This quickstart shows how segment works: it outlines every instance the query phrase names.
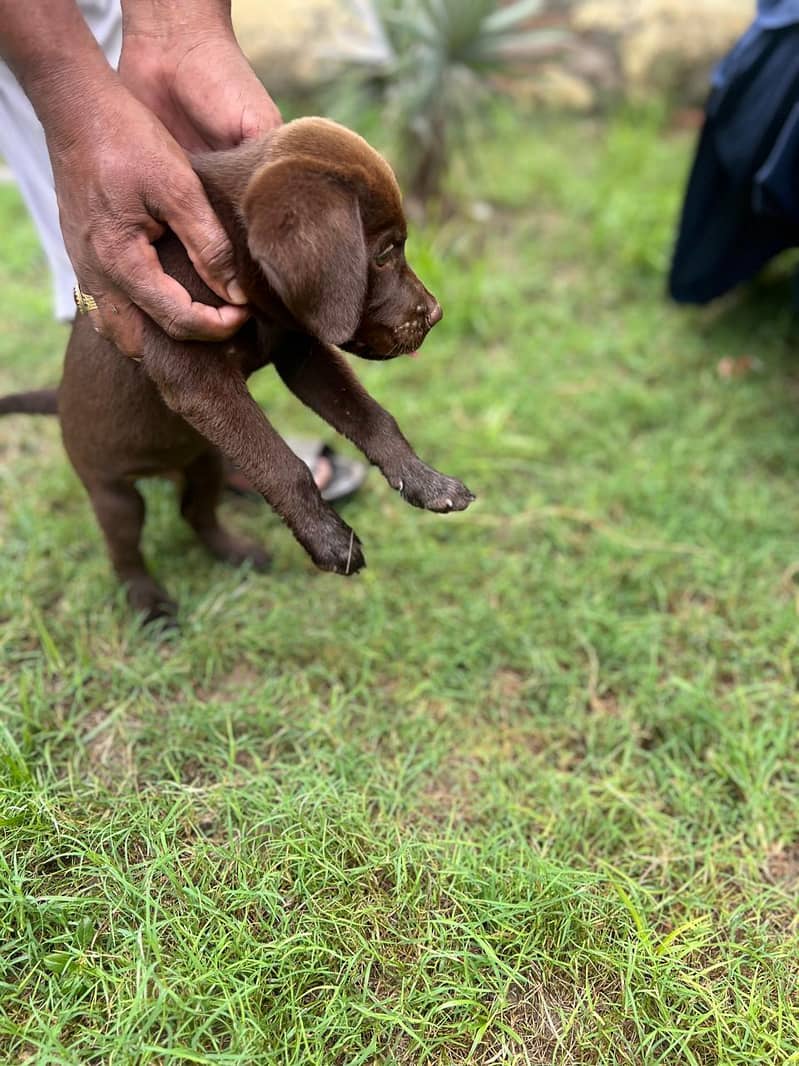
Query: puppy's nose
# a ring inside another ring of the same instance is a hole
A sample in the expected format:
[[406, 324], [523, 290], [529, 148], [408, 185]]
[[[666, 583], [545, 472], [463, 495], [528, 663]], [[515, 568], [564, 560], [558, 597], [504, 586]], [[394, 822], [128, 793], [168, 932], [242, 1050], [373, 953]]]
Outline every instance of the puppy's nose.
[[440, 322], [443, 316], [443, 311], [439, 303], [435, 301], [432, 308], [428, 313], [428, 320], [430, 328], [434, 327], [439, 322]]

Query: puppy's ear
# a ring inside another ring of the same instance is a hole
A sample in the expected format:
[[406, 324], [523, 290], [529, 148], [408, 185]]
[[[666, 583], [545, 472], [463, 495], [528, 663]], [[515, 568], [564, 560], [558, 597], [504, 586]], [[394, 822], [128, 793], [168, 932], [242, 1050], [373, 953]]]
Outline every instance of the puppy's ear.
[[290, 313], [315, 337], [329, 344], [343, 344], [353, 337], [362, 316], [366, 293], [368, 268], [366, 248], [354, 175], [332, 171], [313, 159], [298, 157], [270, 164], [254, 177], [245, 196], [244, 207], [249, 251]]

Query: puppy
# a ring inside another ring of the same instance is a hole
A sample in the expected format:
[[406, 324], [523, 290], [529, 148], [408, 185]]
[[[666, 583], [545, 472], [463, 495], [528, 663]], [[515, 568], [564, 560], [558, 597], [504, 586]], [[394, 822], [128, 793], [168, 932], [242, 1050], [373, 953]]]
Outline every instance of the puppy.
[[[324, 119], [308, 118], [289, 123], [256, 142], [195, 158], [194, 166], [235, 247], [238, 274], [254, 314], [228, 343], [177, 342], [152, 325], [147, 329], [139, 360], [125, 358], [81, 316], [73, 326], [58, 394], [31, 393], [0, 400], [0, 413], [58, 411], [67, 453], [88, 494], [107, 543], [111, 561], [133, 607], [149, 621], [174, 615], [177, 607], [149, 571], [139, 548], [146, 507], [134, 483], [141, 477], [180, 474], [182, 515], [213, 555], [237, 565], [249, 560], [259, 570], [269, 563], [263, 547], [241, 540], [219, 525], [217, 507], [223, 485], [223, 455], [232, 460], [279, 515], [319, 568], [347, 576], [366, 565], [358, 536], [321, 497], [309, 471], [279, 436], [247, 390], [246, 377], [269, 362], [296, 396], [358, 447], [409, 504], [437, 512], [464, 510], [474, 498], [461, 482], [437, 472], [419, 459], [393, 419], [360, 385], [338, 348], [368, 359], [384, 360], [417, 350], [443, 311], [405, 261], [406, 226], [397, 182], [386, 161], [355, 133]], [[183, 284], [194, 299], [217, 306], [222, 302], [202, 283], [178, 239], [169, 232], [155, 245], [165, 270]]]

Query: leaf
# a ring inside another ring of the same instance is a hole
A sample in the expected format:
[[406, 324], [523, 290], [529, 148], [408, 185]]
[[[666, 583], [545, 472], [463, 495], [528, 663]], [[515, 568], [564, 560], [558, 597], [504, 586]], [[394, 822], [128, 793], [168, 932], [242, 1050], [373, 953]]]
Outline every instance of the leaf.
[[42, 961], [45, 968], [52, 973], [60, 975], [67, 973], [74, 963], [74, 957], [72, 953], [64, 951], [50, 953], [45, 956]]
[[507, 30], [516, 26], [520, 23], [540, 13], [544, 6], [543, 0], [516, 0], [518, 1], [493, 12], [485, 19], [484, 28], [490, 32]]
[[[700, 929], [705, 933], [711, 932], [711, 918], [707, 915], [702, 915], [685, 922], [668, 934], [661, 942], [655, 950], [656, 957], [661, 957], [669, 953], [676, 941], [683, 937], [689, 932]], [[685, 947], [684, 951], [691, 950], [704, 944], [705, 938], [703, 937]]]
[[486, 45], [490, 47], [499, 61], [513, 56], [531, 56], [549, 51], [563, 44], [569, 39], [568, 34], [560, 30], [534, 30], [527, 33], [510, 33], [495, 37], [486, 39]]
[[95, 925], [91, 918], [87, 915], [80, 919], [75, 930], [75, 939], [79, 947], [84, 950], [91, 944], [95, 931]]
[[471, 130], [480, 120], [480, 108], [475, 106], [476, 95], [497, 90], [487, 76], [518, 60], [542, 56], [569, 39], [566, 32], [549, 28], [522, 32], [519, 28], [543, 8], [543, 0], [517, 0], [502, 8], [497, 0], [380, 0], [379, 7], [387, 37], [396, 57], [385, 88], [388, 116], [398, 135], [410, 194], [419, 200], [439, 194], [452, 152], [463, 152]]

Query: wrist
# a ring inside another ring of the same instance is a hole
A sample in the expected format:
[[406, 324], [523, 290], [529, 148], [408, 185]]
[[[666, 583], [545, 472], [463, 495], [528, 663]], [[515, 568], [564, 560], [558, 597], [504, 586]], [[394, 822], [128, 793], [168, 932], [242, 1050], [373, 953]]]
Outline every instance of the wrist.
[[118, 102], [126, 93], [113, 69], [109, 65], [98, 48], [97, 55], [88, 55], [73, 59], [62, 57], [37, 69], [29, 69], [23, 86], [44, 128], [51, 151], [62, 151], [81, 139], [82, 133], [106, 122], [106, 116], [117, 107]]
[[122, 0], [123, 22], [123, 39], [144, 38], [183, 51], [194, 42], [224, 35], [234, 36], [230, 8], [230, 0], [142, 0]]

